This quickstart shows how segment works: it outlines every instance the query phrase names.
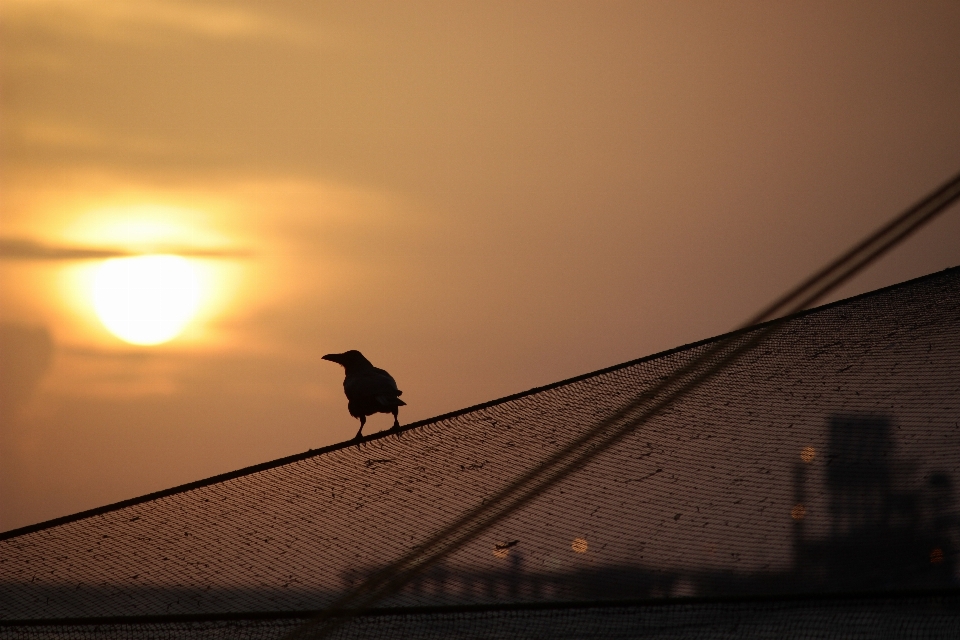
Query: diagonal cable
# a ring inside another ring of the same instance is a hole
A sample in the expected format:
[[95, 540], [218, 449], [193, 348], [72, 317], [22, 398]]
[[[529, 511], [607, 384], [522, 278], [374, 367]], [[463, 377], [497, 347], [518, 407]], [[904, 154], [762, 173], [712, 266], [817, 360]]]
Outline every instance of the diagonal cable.
[[[328, 637], [358, 614], [399, 591], [417, 575], [513, 513], [617, 443], [637, 428], [741, 358], [780, 330], [784, 323], [768, 321], [801, 311], [818, 301], [943, 212], [960, 197], [960, 178], [959, 174], [870, 235], [753, 317], [736, 333], [710, 345], [698, 356], [586, 431], [582, 435], [523, 474], [488, 500], [464, 514], [399, 559], [374, 573], [358, 586], [348, 591], [313, 619], [287, 635], [286, 640], [318, 639]], [[746, 334], [741, 330], [766, 322]]]

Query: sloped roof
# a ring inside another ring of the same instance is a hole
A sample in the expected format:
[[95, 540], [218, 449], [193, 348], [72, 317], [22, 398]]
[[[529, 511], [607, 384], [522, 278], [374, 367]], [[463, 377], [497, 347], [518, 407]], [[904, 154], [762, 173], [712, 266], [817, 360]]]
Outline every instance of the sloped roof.
[[[624, 441], [465, 548], [388, 604], [397, 606], [542, 601], [810, 589], [837, 573], [842, 544], [857, 544], [860, 528], [882, 526], [919, 540], [914, 556], [877, 569], [891, 587], [955, 584], [956, 538], [953, 488], [960, 474], [960, 267], [791, 316], [773, 339], [629, 436]], [[671, 371], [721, 336], [408, 426], [398, 435], [382, 434], [291, 457], [6, 534], [0, 540], [0, 620], [315, 610], [365, 574], [397, 557]], [[836, 480], [838, 468], [871, 469], [860, 484]]]

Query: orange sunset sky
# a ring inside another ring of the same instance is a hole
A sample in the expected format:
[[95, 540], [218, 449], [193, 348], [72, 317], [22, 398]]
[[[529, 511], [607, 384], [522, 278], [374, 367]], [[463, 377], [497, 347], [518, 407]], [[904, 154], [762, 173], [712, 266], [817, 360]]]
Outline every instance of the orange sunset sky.
[[[960, 169], [960, 1], [900, 2], [317, 2], [223, 2], [159, 0], [2, 0], [0, 7], [0, 531], [351, 438], [358, 424], [347, 414], [340, 368], [319, 356], [356, 347], [395, 376], [404, 392], [403, 424], [722, 333]], [[960, 264], [960, 211], [954, 208], [836, 294], [836, 299]], [[155, 336], [125, 334], [114, 313], [117, 277], [133, 277], [149, 299], [151, 274], [137, 254], [169, 254], [159, 269], [182, 295], [163, 303], [181, 313]], [[391, 426], [392, 416], [372, 417], [368, 433]]]

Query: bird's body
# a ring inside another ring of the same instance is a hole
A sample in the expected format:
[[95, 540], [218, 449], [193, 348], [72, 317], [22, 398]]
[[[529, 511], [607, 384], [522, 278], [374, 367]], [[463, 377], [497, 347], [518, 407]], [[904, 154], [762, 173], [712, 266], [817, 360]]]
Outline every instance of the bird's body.
[[387, 371], [375, 367], [358, 351], [353, 350], [338, 354], [327, 354], [321, 358], [340, 364], [345, 368], [344, 391], [348, 401], [348, 410], [350, 415], [360, 420], [360, 428], [355, 438], [361, 437], [367, 416], [377, 413], [392, 413], [395, 419], [393, 429], [399, 428], [398, 408], [407, 404], [398, 398], [402, 394], [393, 378]]

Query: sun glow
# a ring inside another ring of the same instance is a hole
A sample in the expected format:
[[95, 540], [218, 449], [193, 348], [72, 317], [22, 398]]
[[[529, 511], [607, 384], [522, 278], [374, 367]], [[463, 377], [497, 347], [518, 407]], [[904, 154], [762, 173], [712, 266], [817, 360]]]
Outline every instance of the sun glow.
[[152, 345], [168, 342], [180, 334], [197, 313], [201, 299], [201, 278], [191, 261], [180, 256], [160, 254], [106, 260], [96, 271], [93, 282], [93, 298], [94, 308], [100, 320], [111, 333], [127, 342], [140, 345]]

